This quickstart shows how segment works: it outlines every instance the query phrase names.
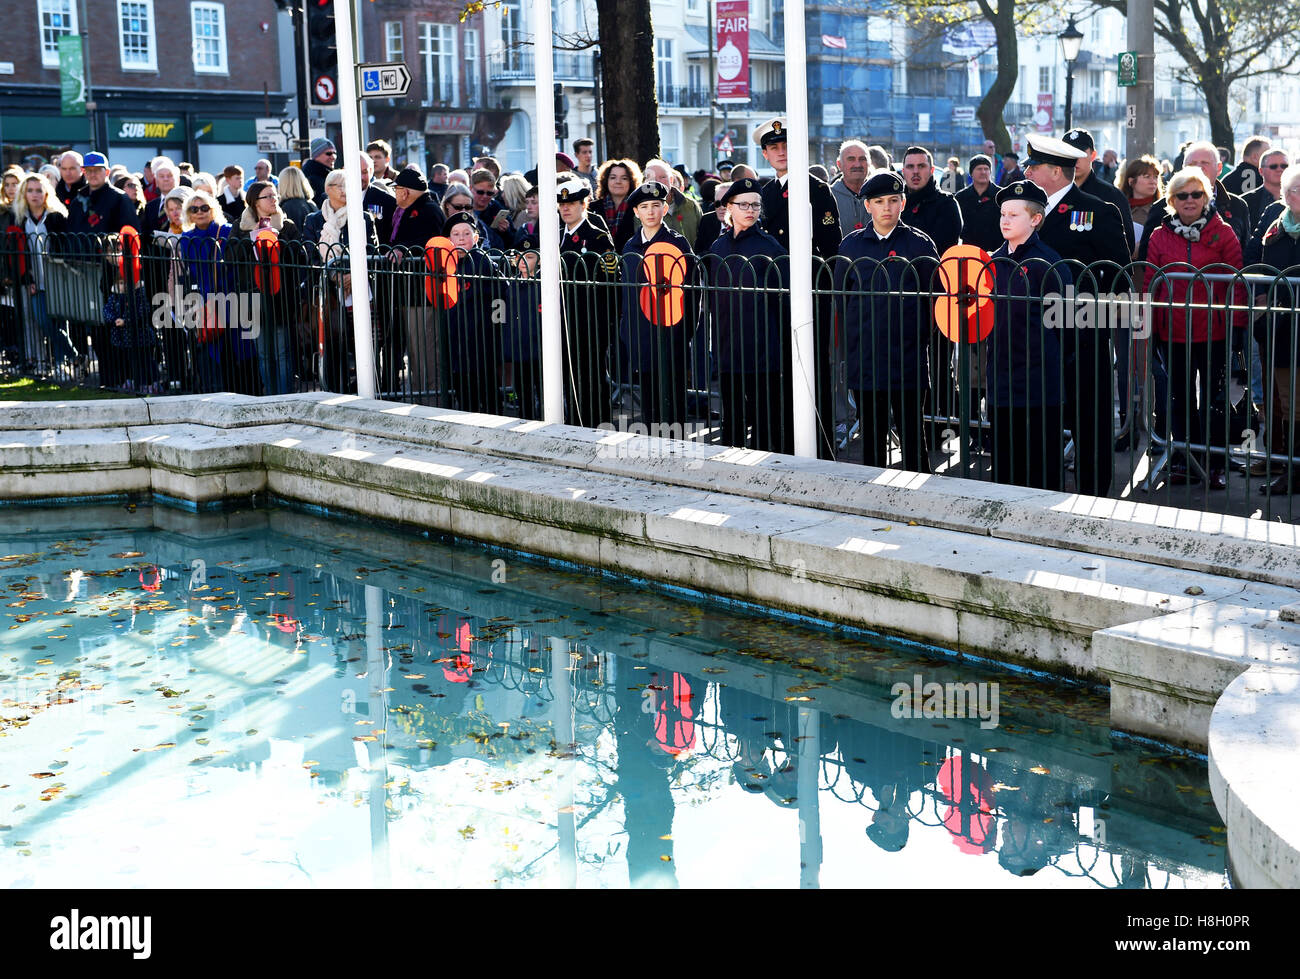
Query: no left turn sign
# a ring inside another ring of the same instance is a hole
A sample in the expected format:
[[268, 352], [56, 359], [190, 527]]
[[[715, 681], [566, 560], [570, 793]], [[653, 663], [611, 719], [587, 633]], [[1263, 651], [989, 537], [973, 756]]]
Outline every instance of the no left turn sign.
[[316, 79], [314, 88], [316, 97], [319, 103], [329, 103], [333, 102], [336, 92], [336, 86], [334, 81], [330, 76], [322, 75]]

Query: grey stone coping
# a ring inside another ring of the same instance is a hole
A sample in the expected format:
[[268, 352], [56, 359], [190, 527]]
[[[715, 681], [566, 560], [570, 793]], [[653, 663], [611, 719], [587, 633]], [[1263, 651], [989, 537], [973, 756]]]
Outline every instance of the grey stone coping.
[[321, 394], [259, 399], [229, 395], [0, 406], [0, 499], [27, 499], [151, 491], [200, 503], [264, 492], [417, 524], [541, 554], [679, 583], [834, 620], [863, 624], [1012, 662], [1111, 682], [1114, 726], [1208, 751], [1216, 800], [1227, 824], [1236, 879], [1250, 886], [1300, 885], [1300, 783], [1290, 774], [1300, 717], [1299, 551], [1292, 525], [701, 445]]

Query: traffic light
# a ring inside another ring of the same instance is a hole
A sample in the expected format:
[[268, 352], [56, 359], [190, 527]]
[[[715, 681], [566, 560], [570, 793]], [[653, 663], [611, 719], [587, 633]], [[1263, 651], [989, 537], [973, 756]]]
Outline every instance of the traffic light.
[[335, 30], [334, 0], [306, 0], [307, 14], [306, 28], [307, 70], [307, 83], [310, 102], [313, 107], [333, 106], [338, 104], [338, 57]]
[[568, 140], [568, 127], [565, 118], [569, 105], [569, 98], [565, 95], [563, 83], [558, 82], [554, 84], [554, 101], [555, 135], [558, 140]]

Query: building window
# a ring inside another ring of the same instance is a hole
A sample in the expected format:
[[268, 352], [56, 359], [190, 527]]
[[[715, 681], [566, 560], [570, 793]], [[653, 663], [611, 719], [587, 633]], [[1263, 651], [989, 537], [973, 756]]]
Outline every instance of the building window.
[[120, 54], [122, 70], [156, 70], [156, 51], [153, 16], [153, 0], [118, 0]]
[[479, 35], [477, 31], [466, 30], [464, 34], [464, 49], [466, 104], [471, 107], [477, 107], [481, 105], [481, 77]]
[[385, 44], [385, 60], [389, 62], [399, 62], [404, 61], [403, 26], [402, 22], [385, 22], [384, 28]]
[[456, 78], [455, 30], [453, 25], [447, 24], [419, 23], [419, 53], [424, 72], [426, 91], [426, 104], [453, 104], [457, 101]]
[[1053, 73], [1053, 69], [1049, 66], [1039, 66], [1039, 73], [1038, 94], [1054, 92]]
[[42, 64], [49, 67], [59, 67], [59, 40], [62, 36], [73, 34], [77, 31], [76, 7], [71, 0], [39, 0], [38, 11], [40, 30]]
[[708, 89], [705, 80], [705, 65], [691, 64], [688, 67], [688, 83], [692, 105], [707, 105]]
[[503, 47], [503, 68], [507, 71], [517, 71], [522, 68], [524, 57], [523, 45], [526, 32], [522, 0], [505, 0], [500, 4], [501, 36]]
[[224, 5], [218, 3], [196, 2], [191, 4], [191, 16], [194, 66], [197, 73], [228, 73], [224, 21]]
[[681, 161], [681, 142], [682, 126], [679, 121], [661, 121], [660, 143], [661, 159], [674, 163]]
[[673, 40], [660, 38], [656, 40], [656, 59], [658, 99], [661, 103], [674, 104], [673, 97], [674, 76], [673, 71]]

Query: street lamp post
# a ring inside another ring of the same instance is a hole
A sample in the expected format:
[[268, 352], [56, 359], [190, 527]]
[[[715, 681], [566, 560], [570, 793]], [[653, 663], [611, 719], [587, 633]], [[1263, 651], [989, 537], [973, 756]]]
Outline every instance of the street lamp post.
[[1074, 66], [1080, 52], [1083, 35], [1076, 27], [1074, 19], [1071, 15], [1068, 20], [1067, 26], [1058, 36], [1063, 56], [1066, 63], [1067, 72], [1065, 102], [1065, 130], [1072, 129], [1072, 102], [1073, 74]]
[[1065, 129], [1070, 129], [1071, 104], [1074, 100], [1074, 62], [1079, 59], [1079, 49], [1083, 42], [1083, 32], [1074, 26], [1074, 17], [1071, 17], [1065, 28], [1057, 37], [1061, 44], [1061, 54], [1065, 59]]

